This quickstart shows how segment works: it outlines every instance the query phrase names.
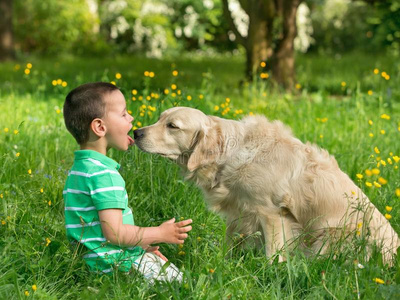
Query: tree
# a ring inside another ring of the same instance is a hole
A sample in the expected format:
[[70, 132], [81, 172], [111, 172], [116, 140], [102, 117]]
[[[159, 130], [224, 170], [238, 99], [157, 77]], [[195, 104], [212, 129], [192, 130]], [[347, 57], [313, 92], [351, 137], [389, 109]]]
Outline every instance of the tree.
[[0, 57], [0, 61], [2, 60], [13, 59], [15, 55], [14, 51], [13, 34], [12, 18], [13, 12], [13, 0], [0, 0]]
[[271, 61], [272, 78], [280, 84], [289, 89], [293, 87], [295, 82], [294, 57], [294, 40], [297, 34], [296, 23], [296, 15], [298, 7], [302, 0], [238, 0], [241, 6], [248, 16], [249, 20], [247, 36], [240, 33], [236, 25], [229, 9], [229, 4], [228, 0], [222, 0], [223, 4], [224, 14], [228, 21], [231, 29], [236, 37], [236, 41], [244, 47], [246, 51], [246, 75], [250, 80], [263, 61]]

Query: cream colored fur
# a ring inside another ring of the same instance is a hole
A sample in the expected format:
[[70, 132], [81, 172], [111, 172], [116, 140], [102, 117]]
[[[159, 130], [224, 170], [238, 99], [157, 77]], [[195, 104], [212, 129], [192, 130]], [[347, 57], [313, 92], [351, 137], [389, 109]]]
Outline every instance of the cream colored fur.
[[147, 152], [160, 154], [177, 162], [184, 170], [188, 179], [193, 180], [204, 192], [206, 200], [212, 210], [225, 216], [227, 221], [227, 235], [230, 240], [235, 232], [247, 237], [260, 230], [264, 239], [267, 257], [272, 256], [282, 249], [291, 249], [296, 242], [313, 253], [325, 253], [329, 247], [344, 239], [365, 237], [370, 243], [376, 243], [381, 247], [384, 260], [390, 264], [399, 243], [398, 236], [384, 216], [380, 213], [360, 189], [339, 167], [334, 157], [327, 152], [309, 143], [304, 144], [298, 139], [294, 137], [290, 129], [279, 121], [270, 122], [264, 116], [249, 116], [239, 121], [229, 120], [207, 115], [198, 110], [185, 107], [177, 107], [164, 111], [157, 123], [139, 130], [141, 137], [135, 140], [139, 148]]

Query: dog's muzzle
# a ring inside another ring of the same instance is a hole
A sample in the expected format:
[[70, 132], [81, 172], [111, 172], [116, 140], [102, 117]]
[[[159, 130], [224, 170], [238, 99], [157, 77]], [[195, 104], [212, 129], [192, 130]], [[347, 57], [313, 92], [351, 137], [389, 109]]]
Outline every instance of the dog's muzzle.
[[134, 139], [137, 140], [138, 140], [144, 137], [144, 130], [142, 129], [138, 129], [133, 132], [134, 134]]

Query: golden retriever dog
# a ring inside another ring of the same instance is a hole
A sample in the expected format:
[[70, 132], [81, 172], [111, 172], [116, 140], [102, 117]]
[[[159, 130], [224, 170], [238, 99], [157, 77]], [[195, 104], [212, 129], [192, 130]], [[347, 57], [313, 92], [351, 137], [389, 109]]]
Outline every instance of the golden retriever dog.
[[[194, 181], [203, 191], [210, 208], [226, 217], [227, 223], [227, 236], [230, 240], [235, 232], [244, 237], [253, 236], [258, 231], [262, 233], [267, 258], [292, 248], [296, 239], [311, 253], [325, 253], [329, 247], [343, 239], [356, 238], [364, 238], [371, 244], [376, 244], [380, 247], [384, 261], [390, 264], [399, 244], [398, 236], [386, 218], [381, 214], [360, 189], [339, 167], [334, 157], [327, 152], [310, 143], [305, 144], [293, 136], [291, 130], [279, 121], [269, 121], [263, 116], [248, 116], [239, 121], [225, 119], [213, 116], [208, 116], [199, 110], [186, 107], [174, 107], [163, 112], [155, 124], [134, 131], [135, 144], [143, 151], [160, 155], [169, 158], [181, 166], [186, 174], [186, 178]], [[279, 261], [285, 260], [285, 255], [279, 254]]]

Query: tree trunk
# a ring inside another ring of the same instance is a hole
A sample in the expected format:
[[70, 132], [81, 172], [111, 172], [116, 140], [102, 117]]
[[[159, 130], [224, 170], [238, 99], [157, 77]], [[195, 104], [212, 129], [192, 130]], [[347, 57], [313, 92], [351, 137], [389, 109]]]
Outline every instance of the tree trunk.
[[10, 59], [14, 59], [15, 57], [13, 38], [13, 25], [12, 27], [13, 4], [12, 0], [0, 0], [0, 57], [0, 61]]
[[271, 57], [273, 52], [272, 45], [272, 39], [269, 33], [272, 32], [272, 21], [266, 13], [265, 2], [256, 0], [258, 1], [248, 2], [249, 6], [247, 7], [246, 12], [249, 16], [249, 25], [248, 34], [245, 47], [246, 49], [246, 77], [251, 80], [253, 75], [256, 73], [259, 68], [262, 61], [265, 61]]
[[[249, 25], [248, 34], [245, 38], [239, 33], [233, 21], [229, 8], [228, 0], [222, 0], [225, 17], [228, 21], [232, 30], [236, 36], [238, 43], [243, 45], [246, 50], [246, 77], [251, 80], [259, 68], [261, 62], [271, 60], [270, 67], [272, 70], [272, 78], [278, 83], [289, 89], [293, 87], [295, 82], [294, 45], [294, 39], [297, 35], [296, 22], [296, 15], [298, 6], [302, 0], [239, 0], [241, 6], [249, 17]], [[273, 44], [273, 34], [278, 18], [283, 19], [280, 23], [282, 34], [275, 47]]]
[[295, 70], [294, 47], [294, 40], [297, 34], [296, 19], [297, 10], [301, 0], [284, 0], [281, 8], [283, 19], [282, 23], [283, 29], [282, 37], [279, 41], [272, 60], [272, 72], [273, 78], [287, 89], [293, 89], [295, 82]]

